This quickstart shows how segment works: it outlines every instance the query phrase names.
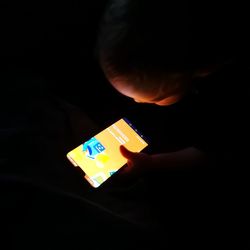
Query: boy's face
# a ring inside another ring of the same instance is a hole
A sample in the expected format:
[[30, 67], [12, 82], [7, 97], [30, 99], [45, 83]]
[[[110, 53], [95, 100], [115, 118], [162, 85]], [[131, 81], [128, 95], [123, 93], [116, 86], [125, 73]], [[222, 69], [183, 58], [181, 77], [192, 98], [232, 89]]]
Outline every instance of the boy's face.
[[179, 101], [182, 97], [184, 93], [169, 94], [169, 92], [165, 90], [160, 86], [162, 85], [156, 85], [151, 88], [143, 89], [135, 88], [137, 87], [127, 83], [126, 80], [118, 79], [111, 79], [110, 81], [113, 86], [116, 90], [122, 94], [131, 98], [135, 101], [139, 103], [144, 103], [155, 104], [161, 106], [168, 106], [173, 104]]

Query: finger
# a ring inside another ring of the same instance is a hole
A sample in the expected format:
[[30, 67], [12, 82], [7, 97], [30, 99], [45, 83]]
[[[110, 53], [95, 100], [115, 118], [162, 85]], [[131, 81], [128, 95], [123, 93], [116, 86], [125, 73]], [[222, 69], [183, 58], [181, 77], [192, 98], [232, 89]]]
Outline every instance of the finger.
[[123, 156], [124, 157], [130, 161], [133, 161], [136, 157], [137, 153], [135, 153], [130, 151], [122, 145], [120, 147], [120, 151]]

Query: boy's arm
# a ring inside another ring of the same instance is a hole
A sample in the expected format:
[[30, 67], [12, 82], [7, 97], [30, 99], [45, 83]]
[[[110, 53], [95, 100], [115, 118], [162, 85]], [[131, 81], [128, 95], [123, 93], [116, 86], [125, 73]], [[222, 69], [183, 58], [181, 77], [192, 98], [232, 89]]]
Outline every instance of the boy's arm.
[[153, 164], [154, 168], [159, 168], [178, 169], [190, 169], [204, 164], [207, 162], [207, 158], [203, 152], [198, 149], [194, 147], [190, 147], [174, 152], [151, 155], [151, 161]]
[[135, 153], [128, 150], [123, 146], [121, 146], [120, 150], [123, 156], [129, 161], [127, 163], [128, 167], [124, 169], [127, 172], [144, 172], [157, 170], [172, 170], [191, 169], [207, 163], [207, 159], [206, 155], [195, 147], [189, 147], [175, 152], [165, 153], [160, 154], [148, 155], [144, 153]]

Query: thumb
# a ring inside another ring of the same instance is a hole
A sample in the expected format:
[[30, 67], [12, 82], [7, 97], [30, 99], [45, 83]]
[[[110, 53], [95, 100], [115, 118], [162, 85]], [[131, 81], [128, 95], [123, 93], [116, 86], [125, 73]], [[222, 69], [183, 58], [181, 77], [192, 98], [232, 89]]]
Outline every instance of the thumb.
[[120, 151], [123, 157], [125, 157], [127, 160], [127, 166], [129, 167], [124, 169], [125, 172], [129, 172], [134, 165], [134, 162], [136, 158], [136, 153], [130, 151], [122, 145], [120, 147]]
[[127, 148], [122, 145], [120, 147], [120, 151], [123, 157], [124, 157], [129, 160], [134, 160], [136, 157], [137, 153], [132, 152], [127, 149]]

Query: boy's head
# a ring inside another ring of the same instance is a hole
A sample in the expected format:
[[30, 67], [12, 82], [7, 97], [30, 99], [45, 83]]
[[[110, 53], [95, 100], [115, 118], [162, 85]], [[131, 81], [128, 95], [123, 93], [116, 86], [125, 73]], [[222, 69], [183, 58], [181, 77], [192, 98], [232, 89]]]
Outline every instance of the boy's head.
[[190, 88], [192, 80], [197, 77], [208, 74], [218, 66], [223, 64], [230, 59], [229, 44], [225, 42], [226, 37], [225, 35], [230, 27], [224, 25], [223, 21], [219, 17], [220, 13], [214, 11], [212, 19], [208, 17], [202, 9], [197, 13], [188, 1], [170, 1], [166, 5], [166, 1], [124, 0], [114, 0], [109, 3], [100, 27], [100, 31], [98, 39], [97, 50], [101, 66], [108, 79], [115, 88], [123, 94], [130, 97], [139, 102], [154, 103], [158, 105], [169, 105], [178, 101], [187, 91]]

